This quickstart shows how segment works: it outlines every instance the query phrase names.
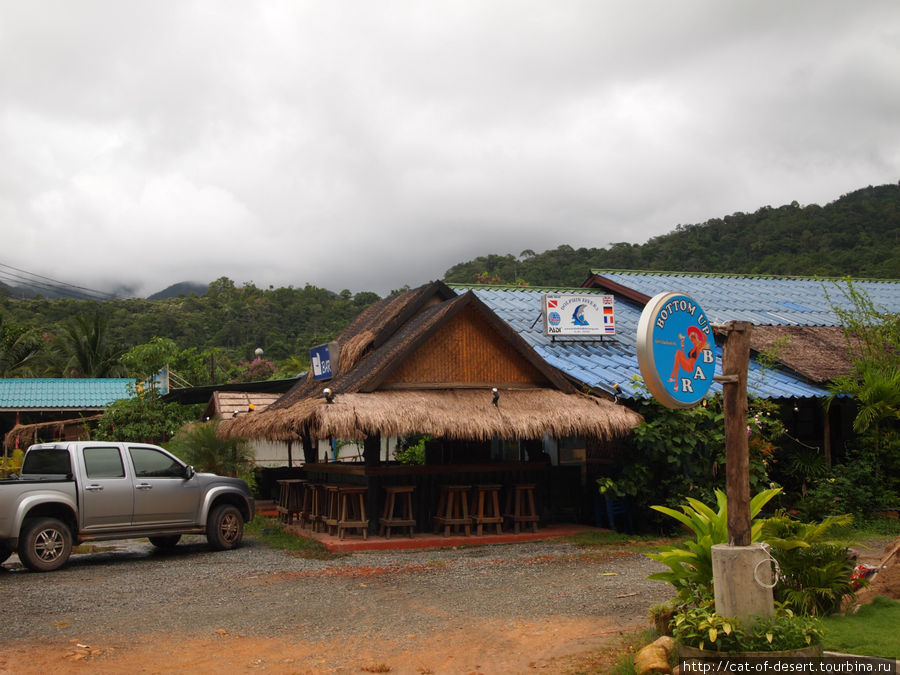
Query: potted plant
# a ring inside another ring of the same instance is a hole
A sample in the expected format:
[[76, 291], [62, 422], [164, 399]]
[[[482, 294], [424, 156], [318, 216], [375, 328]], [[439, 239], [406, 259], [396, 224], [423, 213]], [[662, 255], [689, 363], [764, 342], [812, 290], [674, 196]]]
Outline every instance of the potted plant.
[[749, 622], [741, 623], [730, 617], [724, 617], [716, 613], [712, 598], [707, 596], [699, 604], [684, 608], [676, 614], [672, 622], [673, 632], [680, 659], [712, 659], [766, 657], [816, 657], [822, 654], [823, 627], [819, 618], [796, 614], [784, 604], [777, 604], [774, 617], [759, 617]]

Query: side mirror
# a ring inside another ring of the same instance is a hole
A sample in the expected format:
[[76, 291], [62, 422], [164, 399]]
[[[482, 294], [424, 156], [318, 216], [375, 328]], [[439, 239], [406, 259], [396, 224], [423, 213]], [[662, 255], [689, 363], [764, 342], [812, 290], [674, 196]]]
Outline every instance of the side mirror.
[[185, 479], [188, 480], [192, 479], [196, 473], [193, 466], [187, 466], [185, 470]]

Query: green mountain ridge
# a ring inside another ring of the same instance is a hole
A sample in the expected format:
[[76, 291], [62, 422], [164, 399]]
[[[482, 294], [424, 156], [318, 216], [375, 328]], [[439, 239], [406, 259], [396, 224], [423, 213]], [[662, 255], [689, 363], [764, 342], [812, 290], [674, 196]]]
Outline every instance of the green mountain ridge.
[[[0, 292], [0, 336], [10, 356], [23, 340], [42, 346], [37, 356], [22, 365], [11, 359], [3, 371], [5, 377], [34, 377], [85, 376], [67, 365], [66, 337], [80, 321], [101, 315], [104, 341], [117, 354], [162, 338], [175, 344], [170, 366], [195, 385], [234, 381], [253, 360], [259, 347], [267, 360], [274, 361], [281, 376], [294, 376], [308, 365], [310, 347], [332, 340], [358, 313], [380, 298], [373, 292], [332, 291], [313, 286], [260, 289], [250, 282], [239, 285], [224, 276], [204, 287], [186, 283], [173, 285], [152, 299], [25, 298]], [[738, 213], [697, 225], [679, 226], [672, 232], [640, 244], [616, 243], [605, 249], [576, 248], [566, 245], [538, 254], [528, 251], [520, 255], [486, 255], [450, 268], [443, 280], [456, 283], [526, 283], [533, 286], [579, 287], [594, 269], [631, 269], [706, 273], [815, 276], [900, 279], [900, 186], [887, 185], [860, 189], [826, 205], [764, 207], [751, 214]]]
[[765, 206], [750, 214], [740, 212], [693, 225], [678, 225], [673, 232], [649, 239], [645, 244], [614, 243], [608, 248], [576, 248], [566, 245], [538, 254], [525, 250], [519, 256], [491, 254], [452, 266], [444, 275], [444, 280], [453, 283], [523, 283], [531, 285], [579, 286], [593, 268], [701, 273], [872, 278], [900, 279], [900, 185], [883, 185], [854, 191], [823, 207], [815, 204], [802, 207], [796, 202], [776, 208]]

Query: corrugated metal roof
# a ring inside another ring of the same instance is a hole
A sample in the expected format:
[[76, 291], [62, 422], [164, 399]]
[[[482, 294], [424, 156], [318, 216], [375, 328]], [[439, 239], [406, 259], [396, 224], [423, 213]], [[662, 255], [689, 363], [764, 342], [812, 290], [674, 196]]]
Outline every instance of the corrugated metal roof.
[[103, 409], [116, 400], [131, 397], [136, 380], [129, 378], [16, 378], [14, 379], [0, 379], [0, 409], [11, 410], [44, 409], [58, 410], [63, 409]]
[[[599, 276], [650, 297], [669, 291], [685, 293], [696, 300], [715, 324], [733, 320], [750, 322], [756, 325], [834, 326], [841, 324], [833, 307], [850, 307], [842, 289], [847, 289], [846, 283], [838, 279], [827, 279], [725, 275], [707, 275], [665, 272], [639, 272], [615, 270], [592, 270], [592, 274]], [[852, 280], [854, 289], [865, 293], [876, 307], [892, 313], [900, 313], [900, 280]]]
[[[643, 387], [638, 366], [636, 344], [637, 327], [642, 307], [616, 295], [616, 337], [588, 339], [571, 337], [554, 339], [544, 335], [541, 317], [541, 296], [550, 290], [521, 287], [475, 287], [471, 288], [485, 304], [524, 338], [547, 362], [570, 376], [594, 389], [614, 393], [626, 398], [643, 398], [649, 395]], [[748, 375], [748, 391], [750, 395], [765, 398], [819, 398], [829, 395], [825, 389], [808, 383], [793, 373], [763, 367], [752, 361]], [[713, 383], [712, 392], [721, 391], [721, 385]], [[583, 289], [571, 292], [602, 292]], [[453, 287], [459, 292], [463, 291], [462, 287]], [[722, 350], [716, 349], [720, 358]]]

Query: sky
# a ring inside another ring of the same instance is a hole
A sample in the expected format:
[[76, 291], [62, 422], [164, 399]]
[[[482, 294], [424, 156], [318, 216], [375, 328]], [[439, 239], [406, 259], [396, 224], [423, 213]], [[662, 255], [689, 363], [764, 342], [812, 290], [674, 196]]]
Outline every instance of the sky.
[[182, 281], [206, 283], [224, 276], [238, 283], [379, 292], [441, 279], [448, 268], [481, 255], [642, 242], [686, 224], [793, 202], [824, 205], [857, 188], [900, 180], [900, 4], [895, 0], [639, 0], [407, 0], [0, 0], [0, 264], [97, 290], [125, 286], [141, 297]]

